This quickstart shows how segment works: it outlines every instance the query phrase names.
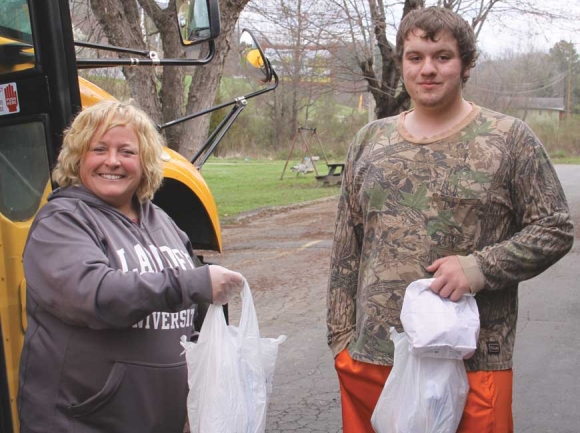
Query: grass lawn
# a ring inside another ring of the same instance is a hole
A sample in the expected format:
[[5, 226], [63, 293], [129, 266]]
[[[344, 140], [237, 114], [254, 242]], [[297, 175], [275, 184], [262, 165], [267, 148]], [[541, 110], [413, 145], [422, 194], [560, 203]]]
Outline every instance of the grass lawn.
[[579, 165], [580, 163], [580, 157], [551, 157], [551, 160], [553, 164], [568, 164]]
[[[241, 213], [266, 207], [288, 205], [325, 197], [338, 195], [341, 187], [333, 186], [323, 187], [321, 183], [316, 181], [314, 172], [298, 176], [289, 169], [296, 163], [289, 161], [283, 180], [280, 180], [285, 161], [223, 160], [211, 158], [202, 168], [201, 172], [214, 196], [218, 209], [221, 218], [231, 218]], [[320, 163], [316, 165], [320, 174], [325, 174], [329, 171], [324, 163]]]
[[[241, 213], [267, 207], [288, 205], [325, 197], [338, 195], [341, 187], [335, 186], [323, 187], [321, 183], [316, 181], [314, 172], [298, 176], [289, 169], [296, 163], [291, 160], [284, 174], [284, 179], [280, 180], [285, 161], [252, 160], [248, 161], [231, 159], [210, 158], [202, 169], [202, 173], [212, 192], [221, 218], [234, 218]], [[580, 164], [580, 158], [553, 158], [552, 163], [557, 164]], [[319, 174], [325, 174], [329, 171], [323, 162], [318, 162], [317, 167]]]

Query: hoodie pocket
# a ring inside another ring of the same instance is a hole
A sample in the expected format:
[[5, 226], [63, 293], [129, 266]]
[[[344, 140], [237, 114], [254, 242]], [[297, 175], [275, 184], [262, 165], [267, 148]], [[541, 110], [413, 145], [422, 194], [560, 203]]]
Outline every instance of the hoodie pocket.
[[68, 407], [69, 414], [74, 420], [75, 432], [101, 431], [110, 433], [119, 432], [182, 432], [186, 417], [187, 379], [187, 368], [185, 362], [165, 365], [128, 362], [116, 362], [111, 371], [102, 389], [85, 401]]
[[124, 375], [127, 369], [125, 364], [119, 363], [115, 363], [103, 388], [97, 393], [82, 403], [81, 404], [69, 406], [68, 410], [73, 417], [82, 416], [97, 410], [104, 405], [114, 396], [121, 384]]

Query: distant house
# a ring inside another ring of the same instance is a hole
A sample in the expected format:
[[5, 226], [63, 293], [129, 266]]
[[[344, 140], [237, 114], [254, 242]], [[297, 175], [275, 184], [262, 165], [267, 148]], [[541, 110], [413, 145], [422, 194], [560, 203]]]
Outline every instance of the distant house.
[[503, 98], [506, 105], [505, 110], [517, 117], [529, 123], [558, 123], [565, 117], [566, 113], [565, 102], [563, 97], [557, 98], [525, 97], [516, 97], [512, 98]]

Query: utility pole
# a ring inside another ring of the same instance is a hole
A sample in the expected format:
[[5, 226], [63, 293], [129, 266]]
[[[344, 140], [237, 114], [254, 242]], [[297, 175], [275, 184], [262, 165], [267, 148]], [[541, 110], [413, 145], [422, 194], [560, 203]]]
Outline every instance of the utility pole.
[[567, 97], [566, 116], [568, 119], [571, 115], [571, 92], [572, 94], [571, 87], [572, 82], [571, 77], [571, 71], [572, 59], [570, 56], [569, 60], [568, 65], [567, 90]]

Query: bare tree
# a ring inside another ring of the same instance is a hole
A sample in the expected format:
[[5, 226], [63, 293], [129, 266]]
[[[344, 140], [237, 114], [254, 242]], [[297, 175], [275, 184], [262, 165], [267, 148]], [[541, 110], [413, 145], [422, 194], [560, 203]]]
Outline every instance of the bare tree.
[[334, 89], [335, 71], [333, 64], [333, 53], [337, 46], [336, 41], [323, 37], [326, 28], [336, 24], [336, 11], [326, 8], [323, 2], [311, 0], [297, 0], [293, 2], [278, 0], [274, 2], [255, 1], [249, 4], [247, 10], [252, 14], [252, 18], [259, 16], [259, 20], [250, 20], [249, 26], [262, 40], [267, 55], [280, 75], [283, 83], [278, 89], [272, 101], [272, 117], [276, 127], [276, 142], [281, 143], [293, 138], [300, 126], [310, 127], [311, 115], [315, 102]]
[[359, 72], [359, 77], [365, 80], [375, 102], [375, 115], [379, 118], [394, 115], [409, 107], [409, 98], [400, 80], [400, 75], [395, 57], [395, 46], [393, 41], [399, 21], [411, 10], [435, 5], [453, 10], [464, 17], [471, 25], [477, 38], [486, 23], [492, 20], [502, 23], [506, 28], [512, 28], [524, 16], [536, 24], [536, 28], [546, 28], [551, 25], [565, 21], [570, 22], [575, 21], [565, 4], [546, 3], [535, 0], [408, 0], [401, 1], [376, 0], [326, 0], [327, 10], [340, 10], [344, 20], [341, 24], [325, 29], [326, 35], [341, 41], [345, 46], [350, 45], [356, 48], [350, 51], [355, 57]]
[[558, 68], [566, 73], [565, 97], [567, 113], [578, 112], [578, 101], [580, 101], [580, 56], [576, 50], [573, 43], [561, 40], [550, 49], [550, 56], [556, 64]]
[[[395, 50], [395, 46], [388, 41], [385, 7], [383, 0], [369, 0], [369, 8], [377, 47], [380, 54], [380, 74], [375, 70], [374, 61], [374, 50], [370, 51], [371, 56], [361, 58], [359, 64], [364, 77], [369, 85], [369, 90], [375, 101], [375, 114], [377, 118], [387, 117], [408, 108], [410, 100], [406, 90], [400, 84], [400, 71], [397, 65]], [[424, 6], [424, 0], [405, 0], [403, 11], [401, 19], [405, 17], [410, 11]]]
[[[249, 0], [220, 0], [222, 33], [216, 41], [216, 57], [210, 64], [194, 68], [192, 72], [183, 67], [123, 67], [123, 73], [129, 85], [130, 95], [156, 122], [163, 123], [194, 112], [210, 107], [214, 101], [225, 59], [230, 47], [229, 40], [233, 32], [240, 13]], [[149, 50], [158, 39], [161, 48], [154, 48], [162, 52], [165, 58], [182, 58], [186, 56], [177, 32], [175, 2], [169, 1], [166, 8], [162, 8], [156, 0], [139, 0], [135, 1], [117, 0], [90, 0], [90, 6], [110, 44], [144, 50]], [[190, 158], [207, 136], [209, 125], [209, 115], [165, 130], [169, 146]], [[187, 96], [185, 90], [186, 75], [191, 74], [192, 80]]]
[[520, 116], [524, 121], [531, 104], [537, 103], [538, 98], [554, 98], [563, 101], [567, 73], [559, 70], [556, 62], [550, 60], [549, 54], [536, 51], [521, 54], [510, 52], [505, 52], [495, 59], [488, 58], [480, 59], [478, 67], [473, 71], [465, 88], [465, 94], [468, 99], [493, 110], [515, 114], [518, 109], [524, 113]]

